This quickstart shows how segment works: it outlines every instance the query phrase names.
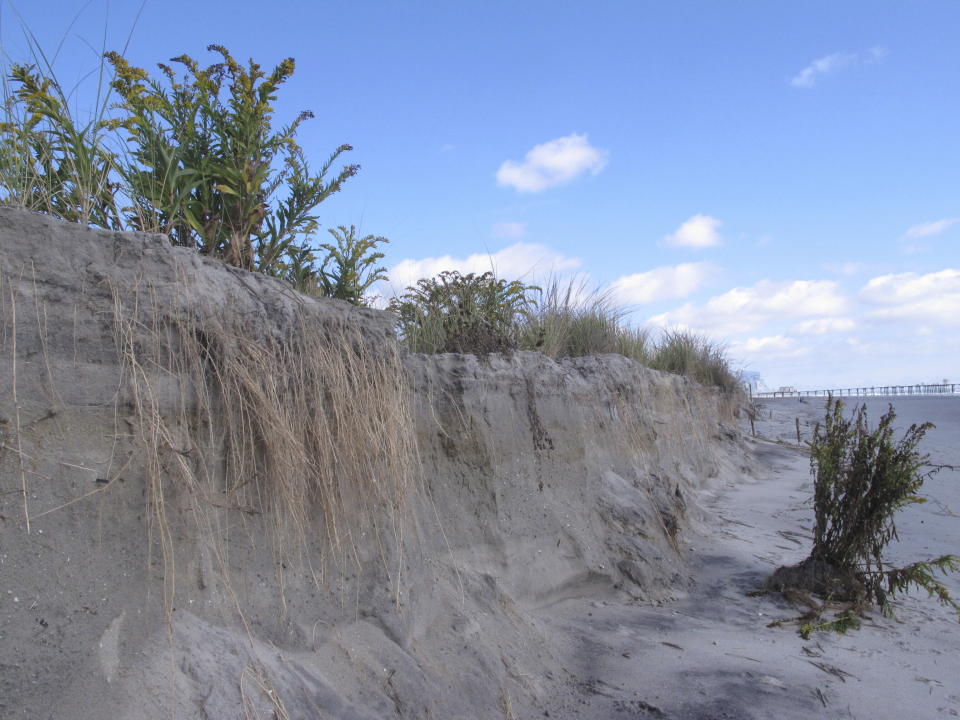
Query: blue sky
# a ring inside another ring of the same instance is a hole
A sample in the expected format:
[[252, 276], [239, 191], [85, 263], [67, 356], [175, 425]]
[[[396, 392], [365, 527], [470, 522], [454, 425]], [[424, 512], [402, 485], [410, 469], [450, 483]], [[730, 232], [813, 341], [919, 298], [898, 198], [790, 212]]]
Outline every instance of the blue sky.
[[[350, 143], [363, 171], [320, 211], [324, 225], [354, 224], [390, 239], [387, 262], [397, 287], [443, 268], [484, 270], [493, 263], [501, 276], [538, 278], [549, 272], [587, 275], [591, 284], [612, 287], [636, 324], [683, 325], [727, 341], [731, 356], [774, 386], [820, 387], [960, 380], [960, 176], [960, 47], [956, 42], [960, 5], [955, 2], [466, 2], [203, 2], [147, 0], [132, 35], [127, 56], [143, 68], [185, 52], [206, 61], [206, 44], [220, 43], [267, 66], [292, 55], [298, 70], [279, 98], [280, 119], [310, 108], [317, 116], [302, 128], [301, 143], [317, 163], [340, 143]], [[96, 48], [122, 49], [136, 16], [140, 1], [28, 0], [14, 5], [47, 50], [66, 38], [56, 68], [62, 82], [72, 84], [96, 67]], [[26, 54], [11, 2], [2, 3], [0, 32], [8, 58]], [[76, 95], [82, 105], [89, 80]]]

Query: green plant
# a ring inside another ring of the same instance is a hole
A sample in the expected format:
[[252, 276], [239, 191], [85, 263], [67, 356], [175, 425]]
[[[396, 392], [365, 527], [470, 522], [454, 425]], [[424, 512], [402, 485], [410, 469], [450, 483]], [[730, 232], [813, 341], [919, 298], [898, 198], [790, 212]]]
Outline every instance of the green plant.
[[614, 304], [610, 292], [586, 289], [584, 281], [574, 278], [563, 284], [553, 278], [537, 293], [538, 301], [524, 317], [521, 345], [524, 349], [538, 350], [552, 357], [573, 357], [609, 353], [618, 353], [644, 363], [648, 360], [649, 332], [645, 329], [633, 329], [624, 325], [625, 311]]
[[120, 230], [122, 224], [116, 201], [117, 185], [114, 170], [114, 156], [106, 146], [109, 123], [104, 115], [105, 103], [99, 100], [92, 117], [84, 121], [71, 112], [67, 95], [55, 77], [44, 55], [35, 49], [38, 59], [48, 69], [44, 73], [34, 65], [13, 63], [4, 79], [2, 118], [0, 122], [0, 203], [53, 215], [67, 221]]
[[860, 628], [861, 624], [859, 617], [849, 607], [842, 610], [833, 620], [821, 621], [819, 613], [808, 622], [801, 624], [799, 629], [799, 633], [803, 639], [807, 640], [814, 631], [832, 631], [842, 635], [851, 630], [856, 630]]
[[668, 372], [687, 376], [704, 385], [716, 386], [727, 392], [734, 392], [741, 387], [736, 374], [732, 371], [723, 345], [715, 342], [704, 336], [684, 330], [665, 330], [653, 349], [649, 363], [652, 368]]
[[878, 426], [872, 430], [868, 427], [865, 405], [856, 409], [849, 418], [844, 416], [843, 402], [830, 398], [823, 424], [816, 425], [810, 446], [814, 491], [815, 524], [813, 546], [810, 556], [797, 566], [778, 569], [767, 585], [773, 589], [802, 588], [836, 600], [850, 601], [858, 606], [872, 602], [879, 604], [885, 613], [891, 612], [890, 597], [913, 586], [920, 587], [960, 612], [960, 607], [934, 573], [960, 570], [957, 556], [949, 555], [896, 568], [885, 566], [882, 555], [885, 548], [897, 535], [894, 515], [906, 506], [926, 501], [919, 493], [925, 480], [936, 472], [937, 468], [929, 469], [928, 456], [919, 453], [918, 446], [932, 424], [912, 425], [898, 442], [894, 440], [893, 423], [896, 416], [892, 406], [880, 419]]
[[385, 267], [374, 267], [384, 257], [383, 253], [376, 250], [378, 245], [390, 242], [386, 238], [370, 235], [357, 237], [355, 225], [348, 228], [341, 226], [336, 229], [327, 230], [336, 241], [335, 245], [327, 243], [321, 245], [327, 254], [319, 270], [320, 289], [324, 296], [345, 300], [356, 305], [367, 305], [364, 295], [375, 282], [387, 279]]
[[521, 322], [530, 312], [535, 301], [532, 295], [539, 288], [519, 282], [497, 279], [492, 272], [463, 275], [456, 271], [444, 271], [434, 278], [420, 280], [405, 293], [391, 302], [390, 309], [398, 314], [401, 335], [412, 351], [431, 353], [453, 352], [462, 353], [484, 353], [509, 351], [517, 348], [521, 331]]
[[[3, 101], [0, 122], [0, 203], [46, 213], [63, 220], [118, 230], [141, 230], [166, 233], [174, 245], [185, 246], [243, 268], [287, 279], [300, 290], [346, 299], [357, 304], [371, 284], [385, 277], [385, 269], [372, 267], [383, 255], [373, 250], [387, 239], [373, 236], [357, 238], [353, 229], [332, 231], [337, 243], [314, 246], [311, 240], [319, 229], [315, 209], [360, 169], [355, 163], [333, 171], [334, 164], [352, 147], [341, 144], [315, 173], [295, 139], [298, 129], [312, 114], [304, 111], [291, 123], [275, 130], [273, 105], [280, 87], [294, 74], [294, 59], [285, 59], [268, 74], [252, 59], [244, 67], [220, 44], [207, 47], [222, 59], [204, 68], [186, 54], [172, 60], [186, 69], [180, 78], [169, 65], [158, 64], [163, 76], [158, 80], [114, 51], [102, 54], [95, 107], [89, 119], [81, 120], [70, 110], [68, 95], [57, 81], [49, 60], [26, 28], [35, 64], [13, 63], [3, 78]], [[104, 81], [107, 65], [115, 71], [111, 82]], [[109, 104], [111, 90], [119, 95], [119, 103]]]
[[115, 52], [105, 54], [116, 74], [111, 84], [122, 100], [117, 107], [121, 115], [114, 125], [127, 131], [131, 160], [121, 169], [132, 199], [128, 219], [134, 227], [167, 233], [174, 244], [198, 248], [201, 253], [221, 257], [229, 264], [278, 276], [311, 279], [313, 255], [307, 239], [319, 228], [313, 210], [359, 170], [357, 165], [346, 165], [328, 181], [327, 173], [342, 154], [352, 149], [349, 145], [340, 145], [316, 174], [312, 172], [295, 137], [300, 124], [313, 115], [304, 111], [289, 125], [273, 129], [274, 102], [280, 87], [294, 73], [294, 60], [288, 57], [268, 74], [252, 60], [244, 67], [221, 45], [208, 46], [223, 59], [205, 68], [185, 54], [172, 60], [186, 68], [180, 80], [169, 65], [159, 64], [166, 82], [154, 79]]

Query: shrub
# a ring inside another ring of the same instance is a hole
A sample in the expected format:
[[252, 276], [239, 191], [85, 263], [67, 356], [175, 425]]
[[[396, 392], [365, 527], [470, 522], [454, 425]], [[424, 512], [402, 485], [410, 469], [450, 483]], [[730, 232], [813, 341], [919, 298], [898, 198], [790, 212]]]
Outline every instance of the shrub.
[[854, 602], [858, 607], [871, 602], [879, 604], [886, 614], [890, 612], [889, 597], [912, 586], [919, 586], [960, 612], [960, 607], [933, 573], [960, 569], [957, 557], [950, 555], [897, 568], [885, 566], [882, 556], [884, 549], [897, 535], [894, 517], [901, 508], [926, 500], [918, 494], [925, 480], [936, 472], [937, 468], [929, 469], [928, 458], [916, 449], [932, 424], [912, 425], [898, 442], [894, 440], [892, 425], [896, 415], [892, 406], [881, 418], [876, 429], [869, 430], [864, 405], [854, 411], [849, 418], [844, 417], [842, 402], [830, 399], [823, 425], [817, 424], [811, 444], [811, 471], [815, 478], [814, 491], [815, 528], [812, 553], [799, 566], [778, 569], [768, 583], [775, 590], [794, 588], [812, 591], [829, 598]]
[[[304, 111], [290, 124], [274, 130], [272, 105], [282, 84], [291, 77], [296, 66], [292, 58], [285, 59], [268, 74], [255, 61], [241, 66], [222, 45], [208, 46], [223, 59], [205, 68], [185, 54], [171, 60], [186, 69], [180, 80], [169, 65], [159, 64], [166, 82], [154, 79], [115, 52], [105, 54], [116, 74], [111, 86], [120, 96], [118, 126], [129, 132], [130, 160], [121, 169], [132, 199], [128, 220], [136, 228], [167, 233], [174, 244], [195, 247], [203, 254], [215, 255], [236, 266], [280, 276], [305, 274], [303, 264], [313, 258], [306, 240], [319, 228], [313, 210], [359, 170], [358, 165], [346, 165], [328, 181], [327, 174], [342, 154], [352, 149], [348, 144], [338, 147], [317, 173], [313, 173], [295, 137], [300, 125], [313, 114]], [[274, 199], [282, 191], [283, 201]]]
[[463, 275], [456, 271], [444, 271], [434, 278], [420, 280], [402, 295], [391, 302], [390, 309], [398, 314], [401, 337], [414, 352], [435, 353], [450, 352], [479, 354], [517, 349], [522, 329], [521, 322], [529, 313], [535, 301], [532, 295], [538, 288], [515, 281], [498, 280], [492, 272]]
[[[2, 120], [0, 124], [0, 203], [50, 214], [58, 219], [117, 230], [139, 230], [166, 233], [173, 244], [189, 247], [242, 268], [285, 278], [301, 290], [343, 298], [359, 304], [370, 284], [384, 277], [382, 268], [371, 267], [383, 256], [372, 250], [385, 239], [372, 236], [360, 238], [341, 227], [342, 239], [334, 232], [337, 244], [312, 244], [319, 227], [316, 208], [359, 170], [359, 165], [332, 166], [352, 147], [341, 144], [317, 171], [313, 171], [296, 140], [297, 129], [313, 114], [304, 111], [290, 124], [275, 129], [273, 104], [282, 85], [294, 74], [294, 59], [285, 59], [268, 74], [253, 60], [243, 67], [220, 45], [209, 46], [222, 60], [204, 68], [186, 54], [172, 60], [186, 69], [180, 78], [170, 66], [160, 63], [161, 79], [152, 78], [114, 51], [103, 56], [116, 73], [106, 88], [102, 62], [95, 109], [89, 120], [80, 120], [70, 111], [68, 98], [41, 49], [27, 32], [36, 64], [12, 64], [3, 84]], [[109, 103], [111, 91], [119, 95], [119, 103]]]

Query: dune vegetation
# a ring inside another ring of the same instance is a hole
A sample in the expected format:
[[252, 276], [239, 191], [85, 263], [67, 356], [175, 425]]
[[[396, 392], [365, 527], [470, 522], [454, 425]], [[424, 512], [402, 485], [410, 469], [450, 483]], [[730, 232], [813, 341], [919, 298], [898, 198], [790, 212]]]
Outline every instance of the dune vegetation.
[[[860, 624], [857, 618], [872, 604], [879, 605], [884, 614], [892, 614], [891, 598], [913, 587], [920, 588], [960, 613], [960, 606], [936, 575], [960, 570], [960, 558], [950, 554], [897, 567], [887, 564], [882, 555], [891, 541], [897, 539], [896, 514], [907, 506], [926, 501], [920, 492], [925, 481], [939, 471], [918, 448], [927, 431], [935, 427], [930, 422], [909, 427], [898, 441], [894, 439], [893, 425], [896, 415], [892, 406], [871, 430], [864, 405], [845, 416], [843, 401], [829, 399], [823, 422], [816, 425], [810, 447], [811, 472], [814, 477], [814, 536], [811, 554], [798, 565], [778, 569], [768, 581], [768, 588], [787, 593], [812, 592], [826, 599], [822, 605], [816, 603], [802, 619], [801, 633], [806, 636], [815, 629], [845, 631]], [[824, 620], [822, 616], [830, 610], [841, 610], [833, 619]]]
[[[383, 236], [359, 234], [355, 226], [328, 228], [329, 241], [324, 243], [317, 208], [361, 170], [357, 164], [340, 164], [353, 148], [342, 143], [315, 169], [296, 140], [298, 129], [313, 116], [306, 110], [286, 124], [278, 124], [273, 106], [280, 91], [296, 70], [292, 57], [268, 71], [252, 60], [242, 65], [222, 45], [210, 45], [217, 61], [205, 66], [185, 54], [159, 65], [159, 76], [132, 65], [119, 52], [105, 52], [100, 69], [102, 81], [92, 115], [79, 117], [42, 50], [34, 42], [32, 63], [12, 63], [4, 72], [2, 120], [0, 124], [0, 204], [45, 213], [66, 221], [109, 229], [164, 233], [170, 242], [237, 267], [284, 279], [305, 294], [341, 299], [362, 306], [375, 301], [374, 284], [387, 278], [381, 246], [389, 241]], [[688, 376], [698, 382], [732, 391], [740, 386], [720, 344], [687, 331], [666, 331], [655, 341], [648, 329], [632, 327], [608, 291], [587, 291], [582, 282], [550, 280], [545, 288], [484, 274], [448, 272], [419, 281], [390, 303], [398, 318], [398, 335], [413, 351], [481, 353], [534, 349], [554, 358], [618, 352], [655, 369]]]

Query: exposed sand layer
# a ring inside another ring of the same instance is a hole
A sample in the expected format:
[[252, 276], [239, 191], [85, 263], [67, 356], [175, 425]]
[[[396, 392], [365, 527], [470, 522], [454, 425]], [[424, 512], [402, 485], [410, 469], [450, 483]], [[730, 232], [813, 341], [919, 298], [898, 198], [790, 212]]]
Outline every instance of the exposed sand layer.
[[[187, 340], [212, 348], [227, 328], [265, 347], [302, 325], [357, 328], [348, 350], [389, 347], [391, 322], [383, 313], [300, 297], [278, 282], [232, 269], [170, 246], [163, 237], [98, 232], [0, 208], [0, 616], [0, 717], [74, 720], [162, 718], [587, 718], [938, 717], [960, 712], [960, 635], [955, 617], [930, 599], [907, 597], [898, 603], [899, 622], [874, 617], [857, 633], [800, 639], [792, 628], [767, 628], [768, 621], [798, 614], [781, 599], [748, 596], [777, 565], [799, 561], [808, 550], [810, 479], [805, 454], [782, 443], [746, 437], [736, 429], [730, 398], [613, 355], [556, 362], [539, 355], [403, 357], [403, 377], [412, 394], [408, 426], [384, 430], [416, 442], [419, 472], [405, 502], [394, 508], [368, 495], [392, 479], [379, 464], [364, 479], [334, 454], [336, 483], [369, 513], [333, 551], [329, 516], [309, 507], [308, 536], [278, 550], [271, 523], [278, 477], [263, 477], [275, 465], [254, 463], [235, 485], [215, 485], [232, 477], [222, 438], [204, 445], [196, 417], [202, 399], [175, 365], [153, 364], [136, 378], [162, 431], [155, 465], [144, 441], [144, 415], [131, 404], [130, 365], [120, 360], [116, 322], [125, 318], [127, 353], [164, 358]], [[958, 550], [956, 473], [943, 473], [930, 483], [931, 502], [903, 519], [898, 553], [906, 559]], [[938, 422], [927, 443], [937, 462], [958, 465], [958, 401], [896, 401], [905, 418]], [[797, 415], [803, 424], [823, 413], [814, 403], [767, 402], [756, 430], [765, 437], [790, 442]], [[340, 425], [368, 418], [370, 409], [320, 391]], [[214, 485], [187, 484], [185, 470], [206, 470]], [[283, 384], [275, 390], [283, 404], [299, 400]], [[170, 318], [190, 317], [190, 339]], [[161, 500], [166, 524], [155, 521]]]
[[[683, 532], [702, 519], [696, 495], [709, 478], [729, 476], [742, 449], [729, 401], [682, 378], [656, 373], [616, 355], [556, 362], [534, 353], [499, 356], [406, 356], [402, 373], [413, 397], [407, 426], [380, 429], [416, 441], [419, 472], [403, 506], [388, 507], [368, 493], [396, 480], [381, 463], [364, 477], [335, 454], [334, 487], [367, 511], [364, 522], [341, 523], [339, 547], [331, 546], [330, 518], [318, 508], [307, 508], [308, 533], [279, 547], [273, 533], [274, 495], [299, 467], [271, 454], [255, 426], [266, 408], [292, 437], [282, 448], [295, 455], [308, 436], [284, 420], [285, 406], [301, 403], [300, 388], [243, 377], [249, 415], [238, 425], [242, 444], [263, 450], [228, 462], [230, 439], [218, 432], [227, 415], [217, 396], [225, 371], [217, 358], [204, 366], [205, 391], [180, 354], [184, 347], [216, 358], [240, 348], [248, 355], [310, 327], [359, 329], [342, 351], [364, 357], [392, 343], [385, 314], [298, 296], [280, 282], [234, 270], [168, 244], [163, 237], [100, 232], [0, 209], [0, 255], [3, 451], [0, 455], [0, 702], [3, 717], [136, 718], [200, 717], [469, 718], [531, 717], [583, 697], [575, 649], [554, 640], [553, 607], [572, 598], [649, 602], [667, 599], [691, 580], [681, 543]], [[320, 386], [317, 399], [339, 427], [374, 416], [380, 399], [366, 394], [364, 407]], [[299, 364], [268, 353], [290, 371]]]

